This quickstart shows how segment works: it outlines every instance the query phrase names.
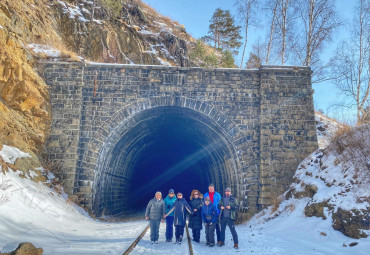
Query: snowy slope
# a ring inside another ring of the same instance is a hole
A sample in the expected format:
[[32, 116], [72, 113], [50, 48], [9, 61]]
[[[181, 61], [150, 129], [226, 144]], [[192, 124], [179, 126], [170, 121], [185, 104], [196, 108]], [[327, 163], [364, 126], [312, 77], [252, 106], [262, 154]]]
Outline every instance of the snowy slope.
[[[97, 221], [88, 216], [84, 210], [69, 201], [65, 194], [60, 194], [40, 183], [36, 183], [27, 178], [22, 178], [18, 175], [22, 172], [7, 171], [6, 173], [0, 170], [0, 252], [8, 252], [14, 250], [20, 242], [31, 242], [37, 247], [42, 247], [44, 250], [44, 254], [122, 254], [136, 237], [146, 226], [146, 222], [142, 221], [138, 221], [127, 223], [105, 223]], [[15, 148], [4, 146], [0, 152], [0, 156], [8, 162], [14, 162], [19, 158], [29, 156]]]
[[335, 120], [328, 117], [318, 112], [315, 112], [315, 116], [316, 126], [317, 130], [316, 131], [318, 140], [319, 148], [325, 148], [329, 145], [330, 141], [330, 140], [335, 134], [338, 129], [343, 126], [343, 125]]

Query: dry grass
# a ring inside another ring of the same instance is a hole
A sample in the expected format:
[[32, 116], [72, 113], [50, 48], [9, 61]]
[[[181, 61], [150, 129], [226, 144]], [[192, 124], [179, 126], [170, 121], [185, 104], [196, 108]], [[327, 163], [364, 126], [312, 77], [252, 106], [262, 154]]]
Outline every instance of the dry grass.
[[344, 162], [352, 162], [356, 169], [356, 174], [364, 171], [367, 176], [370, 177], [370, 124], [352, 128], [348, 126], [344, 126], [343, 128], [339, 129], [331, 141], [330, 148], [338, 153], [338, 157], [339, 161]]

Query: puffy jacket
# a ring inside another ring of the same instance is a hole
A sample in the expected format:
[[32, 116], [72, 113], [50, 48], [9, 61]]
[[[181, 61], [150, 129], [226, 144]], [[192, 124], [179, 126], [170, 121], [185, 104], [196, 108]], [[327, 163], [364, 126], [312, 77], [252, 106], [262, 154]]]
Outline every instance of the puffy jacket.
[[185, 226], [186, 218], [186, 211], [188, 211], [191, 215], [192, 213], [192, 211], [189, 205], [185, 199], [186, 198], [182, 198], [176, 200], [171, 210], [166, 214], [167, 216], [172, 212], [174, 212], [174, 225], [179, 225], [183, 227]]
[[[189, 228], [196, 229], [202, 229], [202, 221], [201, 212], [203, 204], [203, 199], [199, 198], [194, 198], [190, 200], [189, 204], [193, 212], [193, 214], [189, 216]], [[194, 209], [197, 209], [196, 213], [195, 211], [194, 213]]]
[[[215, 207], [217, 211], [218, 216], [220, 213], [220, 211], [218, 207], [218, 204], [221, 199], [221, 195], [217, 192], [215, 192], [213, 199], [213, 204]], [[209, 197], [209, 193], [207, 192], [204, 196], [204, 200], [205, 202], [205, 198], [208, 197]]]
[[161, 220], [163, 217], [165, 213], [165, 207], [163, 199], [158, 200], [155, 198], [154, 198], [150, 200], [147, 206], [145, 214], [145, 217], [149, 217], [150, 220]]
[[[171, 209], [177, 198], [175, 197], [177, 196], [173, 196], [171, 199], [167, 194], [167, 196], [164, 200], [165, 206], [165, 213], [167, 214]], [[174, 213], [173, 212], [168, 215], [170, 216], [174, 216]]]
[[210, 203], [208, 206], [205, 203], [203, 206], [201, 211], [201, 215], [204, 223], [211, 223], [209, 222], [216, 223], [218, 220], [218, 214], [216, 208], [213, 204]]
[[[239, 205], [237, 200], [234, 196], [230, 195], [229, 202], [230, 209], [226, 209], [222, 210], [221, 215], [221, 219], [223, 216], [223, 212], [226, 210], [230, 210], [230, 218], [234, 220], [237, 218], [237, 212], [239, 209]], [[218, 207], [221, 211], [221, 206], [222, 206], [226, 207], [223, 202], [225, 197], [223, 197], [218, 204]]]

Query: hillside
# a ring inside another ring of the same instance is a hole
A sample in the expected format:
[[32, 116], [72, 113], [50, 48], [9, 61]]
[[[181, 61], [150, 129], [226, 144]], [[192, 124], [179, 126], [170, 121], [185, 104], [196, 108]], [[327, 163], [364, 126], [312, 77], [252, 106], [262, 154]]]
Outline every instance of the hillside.
[[[50, 129], [51, 113], [50, 101], [47, 86], [37, 73], [37, 61], [40, 59], [66, 61], [85, 61], [115, 63], [184, 66], [203, 64], [200, 60], [189, 61], [189, 54], [196, 45], [194, 39], [186, 32], [185, 27], [175, 21], [163, 16], [139, 0], [122, 2], [110, 0], [24, 0], [20, 1], [8, 0], [1, 0], [0, 5], [0, 119], [0, 150], [2, 144], [14, 146], [32, 154], [40, 156]], [[38, 157], [33, 157], [36, 162]]]

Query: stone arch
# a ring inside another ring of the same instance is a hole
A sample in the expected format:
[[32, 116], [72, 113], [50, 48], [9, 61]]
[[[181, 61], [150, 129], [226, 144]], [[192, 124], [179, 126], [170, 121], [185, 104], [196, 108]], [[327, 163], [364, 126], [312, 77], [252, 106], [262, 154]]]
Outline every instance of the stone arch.
[[[112, 170], [122, 165], [124, 154], [117, 155], [113, 153], [116, 148], [131, 150], [127, 153], [135, 154], [135, 149], [127, 148], [126, 143], [138, 147], [140, 143], [140, 139], [145, 138], [145, 134], [138, 132], [130, 135], [131, 141], [122, 138], [139, 125], [145, 125], [145, 120], [150, 119], [154, 113], [158, 115], [160, 111], [178, 116], [183, 116], [185, 121], [194, 121], [194, 126], [204, 130], [198, 133], [199, 147], [203, 148], [200, 152], [195, 153], [196, 157], [204, 158], [204, 164], [211, 164], [220, 163], [224, 169], [217, 168], [209, 173], [208, 180], [214, 182], [219, 190], [224, 189], [226, 185], [231, 187], [242, 202], [244, 197], [242, 193], [244, 181], [242, 177], [239, 149], [238, 147], [243, 134], [235, 123], [213, 106], [197, 100], [172, 95], [165, 96], [148, 98], [135, 103], [117, 111], [100, 127], [92, 135], [83, 156], [82, 163], [83, 172], [90, 176], [90, 184], [92, 188], [92, 209], [95, 215], [113, 215], [122, 210], [122, 204], [118, 203], [112, 206], [117, 201], [126, 200], [112, 187], [117, 185], [126, 186], [122, 184], [117, 184], [117, 178], [122, 180], [127, 177]], [[202, 138], [207, 133], [217, 138], [212, 137]], [[81, 178], [77, 176], [77, 184], [82, 182]], [[195, 138], [194, 143], [198, 142]], [[130, 155], [126, 157], [135, 157]]]

